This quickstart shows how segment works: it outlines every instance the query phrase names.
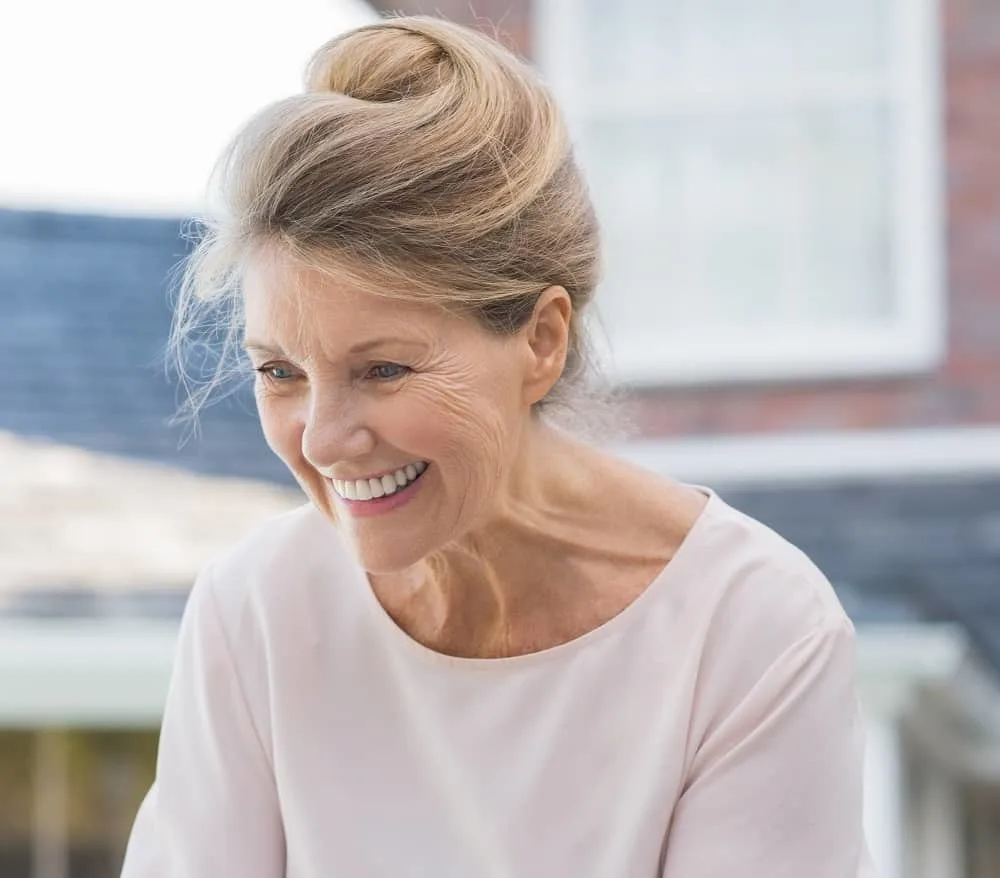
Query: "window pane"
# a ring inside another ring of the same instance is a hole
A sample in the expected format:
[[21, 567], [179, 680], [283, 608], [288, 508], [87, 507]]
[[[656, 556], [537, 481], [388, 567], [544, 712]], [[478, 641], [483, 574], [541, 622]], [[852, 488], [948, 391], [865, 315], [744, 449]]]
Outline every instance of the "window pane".
[[798, 171], [808, 212], [801, 239], [801, 256], [805, 281], [798, 297], [797, 317], [845, 323], [891, 320], [895, 274], [892, 232], [895, 194], [893, 168], [888, 157], [894, 154], [892, 115], [886, 107], [831, 110], [801, 114], [801, 149], [798, 161]]
[[876, 74], [886, 67], [886, 20], [889, 5], [887, 0], [756, 0], [750, 4], [742, 0], [698, 0], [692, 3], [672, 0], [695, 10], [690, 33], [695, 46], [696, 69], [698, 77], [732, 79], [841, 74]]
[[852, 324], [887, 314], [891, 284], [889, 237], [891, 182], [887, 162], [890, 115], [881, 107], [845, 107], [761, 111], [693, 112], [643, 121], [592, 122], [583, 129], [581, 161], [588, 175], [605, 237], [607, 263], [600, 307], [613, 336], [679, 328], [814, 323], [816, 319]]
[[647, 90], [666, 83], [672, 86], [734, 81], [767, 81], [790, 76], [877, 75], [889, 68], [889, 0], [657, 0], [623, 0], [614, 4], [599, 0], [585, 0], [580, 6], [578, 28], [580, 74], [587, 83]]
[[636, 87], [644, 88], [664, 78], [679, 81], [689, 63], [686, 57], [689, 47], [690, 28], [687, 21], [690, 17], [684, 3], [673, 0], [624, 0], [612, 4], [604, 0], [582, 0], [578, 19], [574, 22], [578, 35], [578, 49], [576, 56], [581, 76], [588, 84]]

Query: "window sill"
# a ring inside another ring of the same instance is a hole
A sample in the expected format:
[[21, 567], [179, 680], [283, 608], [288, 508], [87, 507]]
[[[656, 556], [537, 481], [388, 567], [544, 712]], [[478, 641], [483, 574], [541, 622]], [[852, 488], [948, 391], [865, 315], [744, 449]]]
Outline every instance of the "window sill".
[[791, 338], [788, 332], [758, 332], [750, 329], [726, 332], [713, 331], [693, 340], [689, 334], [653, 333], [637, 338], [613, 340], [613, 355], [604, 354], [609, 376], [618, 384], [639, 389], [659, 387], [689, 387], [759, 383], [786, 383], [903, 377], [930, 373], [941, 365], [945, 351], [944, 332], [927, 329], [920, 331], [900, 329], [847, 330], [839, 332], [803, 332]]

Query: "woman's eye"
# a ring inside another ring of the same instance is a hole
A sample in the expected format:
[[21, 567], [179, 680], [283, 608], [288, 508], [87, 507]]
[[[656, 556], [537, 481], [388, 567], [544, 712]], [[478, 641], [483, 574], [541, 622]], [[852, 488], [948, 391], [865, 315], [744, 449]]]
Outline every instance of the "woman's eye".
[[255, 369], [258, 373], [271, 380], [277, 382], [281, 382], [286, 381], [294, 377], [294, 374], [289, 367], [278, 364], [269, 364]]
[[383, 363], [372, 366], [366, 374], [366, 378], [377, 381], [391, 381], [402, 377], [411, 370], [407, 367], [402, 365], [391, 363]]

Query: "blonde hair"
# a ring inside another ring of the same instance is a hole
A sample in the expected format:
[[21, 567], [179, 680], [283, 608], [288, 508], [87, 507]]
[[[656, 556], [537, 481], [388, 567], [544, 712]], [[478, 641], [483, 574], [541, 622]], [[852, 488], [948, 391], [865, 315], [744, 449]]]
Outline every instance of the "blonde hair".
[[528, 65], [485, 34], [428, 16], [386, 19], [331, 39], [316, 52], [307, 68], [304, 93], [280, 101], [257, 114], [236, 137], [218, 164], [213, 182], [219, 209], [201, 221], [196, 247], [184, 266], [171, 340], [183, 380], [190, 378], [186, 356], [207, 341], [222, 358], [210, 379], [195, 392], [188, 382], [190, 412], [194, 413], [223, 378], [226, 357], [235, 352], [242, 323], [238, 289], [241, 266], [255, 248], [275, 245], [306, 266], [331, 269], [376, 294], [431, 303], [472, 315], [493, 332], [510, 334], [526, 323], [542, 290], [555, 284], [565, 288], [575, 309], [564, 375], [540, 406], [578, 415], [595, 412], [595, 399], [603, 396], [581, 318], [595, 293], [599, 270], [599, 230], [584, 181], [574, 161], [566, 126], [550, 94]]

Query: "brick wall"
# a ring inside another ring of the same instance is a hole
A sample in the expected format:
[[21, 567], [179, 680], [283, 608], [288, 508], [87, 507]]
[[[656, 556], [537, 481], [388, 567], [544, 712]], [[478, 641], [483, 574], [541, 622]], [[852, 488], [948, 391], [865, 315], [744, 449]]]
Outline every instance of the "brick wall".
[[[636, 421], [642, 432], [650, 436], [829, 429], [894, 428], [1000, 423], [1000, 0], [941, 0], [945, 66], [944, 149], [945, 153], [948, 329], [947, 358], [941, 369], [931, 374], [899, 379], [650, 390], [637, 394]], [[433, 12], [492, 32], [496, 24], [504, 41], [526, 54], [530, 47], [530, 0], [433, 0], [383, 4], [400, 12]]]

